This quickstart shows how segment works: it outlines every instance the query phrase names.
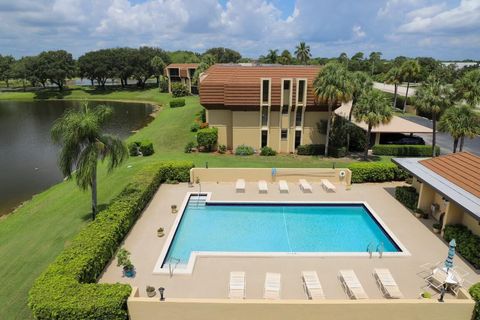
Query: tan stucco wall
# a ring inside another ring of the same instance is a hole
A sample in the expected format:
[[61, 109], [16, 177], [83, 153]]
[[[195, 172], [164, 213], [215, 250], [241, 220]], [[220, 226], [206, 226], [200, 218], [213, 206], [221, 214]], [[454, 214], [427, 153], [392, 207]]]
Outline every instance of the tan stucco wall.
[[[249, 181], [255, 182], [261, 180], [272, 181], [272, 168], [266, 168], [193, 168], [190, 172], [190, 181], [195, 182], [199, 178], [201, 182], [233, 182], [240, 178]], [[276, 168], [276, 181], [281, 179], [290, 182], [298, 182], [299, 179], [305, 179], [311, 182], [320, 182], [321, 179], [327, 179], [334, 183], [340, 183], [350, 185], [351, 179], [351, 171], [348, 169], [340, 168], [336, 169], [318, 168]], [[340, 176], [340, 171], [345, 171], [346, 175], [342, 179]]]
[[430, 208], [432, 203], [433, 203], [435, 196], [435, 190], [423, 183], [421, 185], [420, 183], [418, 206], [416, 206], [426, 212], [430, 212]]
[[468, 213], [466, 212], [463, 213], [463, 214], [461, 223], [467, 227], [475, 234], [479, 236], [480, 236], [480, 225], [478, 220], [477, 220]]
[[160, 317], [164, 319], [187, 320], [195, 319], [200, 320], [272, 319], [281, 320], [301, 319], [306, 320], [350, 320], [355, 319], [386, 320], [422, 319], [426, 318], [438, 320], [465, 319], [471, 319], [475, 302], [469, 299], [451, 299], [441, 303], [434, 299], [408, 299], [390, 300], [384, 299], [378, 300], [374, 299], [360, 300], [279, 300], [275, 301], [261, 300], [196, 299], [168, 299], [162, 302], [158, 298], [144, 298], [136, 297], [138, 289], [134, 288], [132, 295], [127, 302], [130, 320], [139, 320], [156, 319]]
[[207, 118], [207, 122], [213, 127], [218, 128], [218, 145], [222, 144], [227, 146], [230, 150], [232, 147], [232, 112], [229, 110], [210, 110], [206, 112]]
[[306, 111], [304, 118], [304, 128], [302, 140], [302, 144], [325, 144], [325, 135], [321, 135], [319, 132], [318, 127], [320, 120], [325, 120], [328, 118], [328, 114], [325, 112], [316, 112]]
[[260, 115], [259, 111], [232, 111], [232, 125], [233, 131], [232, 148], [234, 149], [238, 146], [244, 144], [251, 146], [256, 149], [260, 149]]
[[444, 225], [457, 224], [462, 223], [463, 216], [463, 212], [462, 208], [461, 208], [452, 202], [449, 202], [446, 207], [444, 221]]

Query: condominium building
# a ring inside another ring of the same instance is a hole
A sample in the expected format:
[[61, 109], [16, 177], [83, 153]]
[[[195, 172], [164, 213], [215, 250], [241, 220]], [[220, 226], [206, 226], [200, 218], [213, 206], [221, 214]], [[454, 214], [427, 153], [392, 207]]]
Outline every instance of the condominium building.
[[168, 65], [165, 69], [165, 74], [168, 79], [168, 89], [171, 94], [171, 85], [176, 82], [180, 82], [186, 86], [188, 91], [194, 94], [198, 93], [196, 85], [192, 82], [194, 74], [199, 64], [191, 63], [186, 63], [184, 64], [172, 64]]
[[320, 66], [294, 66], [264, 65], [256, 66], [216, 64], [208, 69], [200, 78], [200, 102], [206, 108], [207, 120], [211, 127], [218, 128], [218, 144], [226, 145], [230, 149], [234, 149], [238, 146], [243, 144], [251, 146], [258, 150], [264, 146], [268, 146], [279, 152], [286, 153], [294, 152], [299, 145], [306, 144], [325, 144], [325, 135], [319, 128], [320, 123], [327, 120], [328, 110], [327, 105], [318, 103], [313, 91], [313, 82], [320, 70]]

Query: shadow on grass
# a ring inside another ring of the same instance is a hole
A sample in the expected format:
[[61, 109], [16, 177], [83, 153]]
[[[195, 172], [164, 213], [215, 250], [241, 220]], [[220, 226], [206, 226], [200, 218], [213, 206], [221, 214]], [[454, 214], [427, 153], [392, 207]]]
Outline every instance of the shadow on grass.
[[[88, 212], [81, 216], [82, 221], [92, 221], [92, 212]], [[97, 211], [98, 209], [97, 217], [100, 214], [102, 213], [100, 212], [108, 208], [108, 204], [102, 204], [104, 203], [97, 205]]]
[[66, 97], [67, 96], [71, 95], [71, 90], [69, 89], [65, 89], [61, 91], [57, 89], [52, 89], [48, 88], [50, 89], [45, 89], [37, 91], [35, 91], [34, 98], [34, 99], [38, 100], [55, 99], [62, 99]]

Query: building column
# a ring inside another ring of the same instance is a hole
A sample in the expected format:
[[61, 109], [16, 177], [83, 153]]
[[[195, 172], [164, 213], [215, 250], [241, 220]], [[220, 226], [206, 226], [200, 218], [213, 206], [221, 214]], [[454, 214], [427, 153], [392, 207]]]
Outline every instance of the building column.
[[380, 139], [381, 133], [378, 133], [378, 131], [375, 135], [375, 144], [380, 144]]

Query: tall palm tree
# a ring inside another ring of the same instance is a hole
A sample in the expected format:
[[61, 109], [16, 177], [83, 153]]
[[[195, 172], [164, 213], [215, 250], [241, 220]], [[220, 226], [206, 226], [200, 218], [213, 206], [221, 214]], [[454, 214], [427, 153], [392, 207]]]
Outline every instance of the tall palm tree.
[[480, 105], [480, 69], [475, 69], [464, 74], [462, 78], [461, 78], [454, 83], [455, 95], [456, 99], [463, 100], [468, 104], [472, 106], [476, 106]]
[[370, 143], [371, 130], [381, 124], [389, 123], [393, 116], [393, 112], [386, 97], [380, 91], [374, 90], [368, 90], [361, 95], [359, 99], [356, 107], [353, 113], [353, 115], [357, 121], [364, 122], [367, 124], [366, 141], [364, 152], [364, 160], [368, 160], [368, 151]]
[[445, 85], [435, 76], [430, 76], [417, 90], [415, 95], [416, 99], [416, 104], [419, 109], [429, 113], [432, 115], [432, 157], [436, 156], [435, 152], [436, 138], [436, 127], [438, 115], [444, 110], [450, 106], [451, 96], [451, 91], [449, 87]]
[[397, 95], [398, 91], [398, 85], [401, 84], [402, 80], [402, 76], [400, 70], [401, 69], [397, 67], [393, 67], [387, 72], [386, 76], [385, 81], [388, 84], [394, 85], [394, 95], [393, 108], [396, 108]]
[[349, 76], [345, 66], [340, 64], [337, 62], [329, 62], [321, 70], [314, 82], [314, 92], [318, 100], [328, 103], [328, 115], [326, 133], [325, 151], [323, 155], [327, 156], [328, 152], [333, 106], [339, 103], [348, 102], [352, 96], [352, 90]]
[[[352, 126], [351, 122], [352, 118], [353, 112], [361, 95], [365, 92], [369, 90], [373, 87], [373, 82], [371, 78], [367, 73], [361, 71], [357, 71], [349, 74], [350, 78], [350, 83], [352, 92], [352, 103], [349, 114], [348, 118], [349, 122], [349, 126]], [[347, 140], [346, 147], [348, 153], [350, 144], [350, 127], [347, 133]]]
[[371, 75], [373, 76], [375, 69], [375, 64], [380, 61], [382, 54], [381, 52], [371, 52], [369, 56], [371, 64]]
[[349, 59], [347, 53], [343, 52], [339, 55], [338, 60], [339, 62], [345, 65], [348, 70], [348, 68]]
[[403, 109], [403, 113], [405, 113], [406, 109], [407, 102], [410, 83], [415, 80], [420, 72], [420, 66], [417, 60], [407, 60], [401, 65], [400, 70], [402, 81], [407, 81], [407, 87], [406, 91], [404, 104]]
[[[453, 145], [453, 154], [457, 151], [459, 141], [466, 136], [472, 138], [480, 134], [480, 117], [471, 106], [459, 103], [455, 106], [447, 109], [442, 116], [438, 124], [438, 127], [441, 132], [446, 132], [450, 134], [454, 140]], [[460, 151], [464, 150], [462, 143], [460, 146]]]
[[128, 156], [128, 151], [123, 141], [113, 136], [102, 133], [101, 126], [112, 113], [112, 109], [105, 106], [99, 106], [93, 110], [90, 110], [86, 102], [80, 111], [71, 109], [66, 111], [62, 117], [56, 120], [51, 130], [51, 136], [53, 141], [62, 147], [59, 159], [59, 166], [65, 177], [70, 178], [74, 175], [78, 186], [83, 190], [91, 189], [92, 209], [92, 217], [94, 220], [97, 212], [97, 166], [99, 158], [102, 162], [108, 157], [108, 168], [109, 172], [122, 163]]
[[277, 63], [278, 57], [278, 49], [272, 50], [274, 49], [270, 49], [268, 53], [265, 57], [265, 58], [268, 64], [269, 63], [273, 64]]
[[307, 46], [305, 42], [300, 42], [298, 46], [296, 46], [295, 54], [297, 59], [303, 64], [307, 64], [309, 60], [311, 57], [310, 47], [308, 44]]

